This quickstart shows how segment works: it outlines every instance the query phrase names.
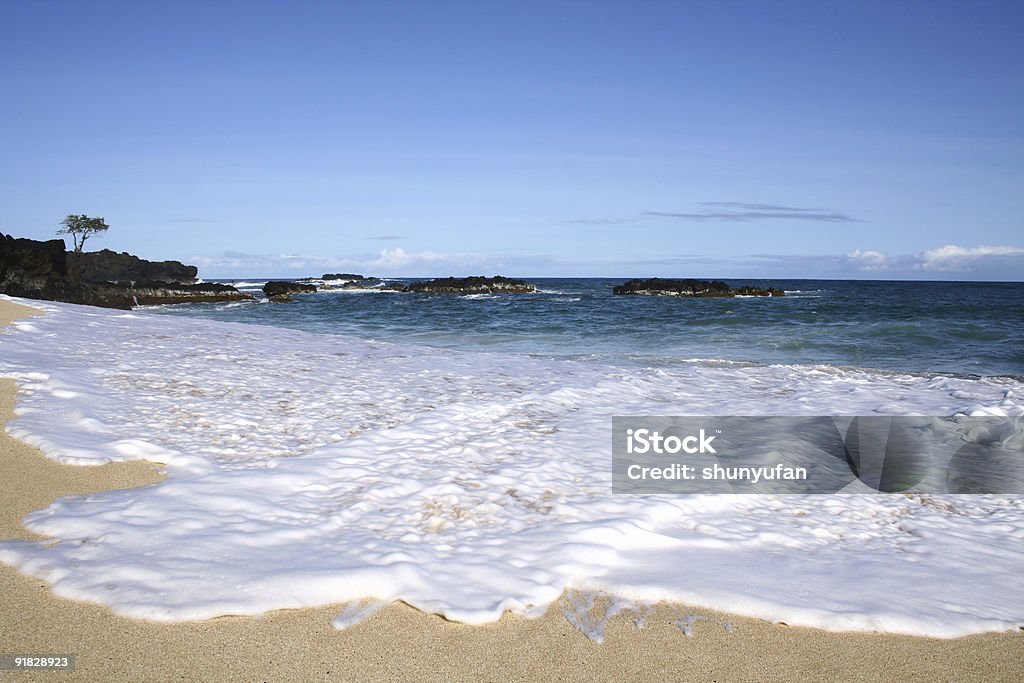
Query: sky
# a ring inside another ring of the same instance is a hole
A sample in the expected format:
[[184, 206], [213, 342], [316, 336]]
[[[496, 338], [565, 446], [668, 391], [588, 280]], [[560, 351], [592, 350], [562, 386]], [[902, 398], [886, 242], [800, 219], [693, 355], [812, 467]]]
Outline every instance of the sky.
[[136, 2], [0, 0], [0, 233], [51, 240], [66, 213], [103, 216], [111, 229], [87, 242], [86, 250], [106, 248], [196, 264], [203, 278], [307, 276], [342, 270], [381, 276], [509, 275], [546, 276], [1024, 280], [1024, 2], [641, 1], [368, 2]]

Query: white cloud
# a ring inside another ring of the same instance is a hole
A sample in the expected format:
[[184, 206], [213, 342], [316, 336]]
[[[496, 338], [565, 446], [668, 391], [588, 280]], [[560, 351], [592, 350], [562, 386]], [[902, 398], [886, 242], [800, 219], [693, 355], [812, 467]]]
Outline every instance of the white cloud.
[[967, 247], [955, 245], [947, 245], [924, 251], [920, 256], [920, 262], [914, 267], [918, 269], [949, 272], [977, 270], [992, 267], [1024, 267], [1024, 248], [1008, 246], [989, 246]]
[[226, 252], [215, 256], [198, 255], [188, 257], [186, 261], [198, 267], [202, 276], [207, 275], [217, 277], [258, 277], [262, 276], [273, 277], [280, 273], [285, 276], [302, 274], [309, 275], [314, 271], [334, 263], [336, 259], [298, 254], [250, 254], [238, 252]]
[[886, 253], [875, 250], [863, 250], [857, 249], [850, 252], [846, 255], [851, 266], [858, 270], [867, 271], [874, 271], [883, 270], [889, 267], [890, 263], [889, 257]]
[[381, 249], [377, 258], [366, 263], [367, 267], [388, 270], [402, 270], [417, 266], [450, 263], [463, 265], [474, 262], [478, 262], [486, 259], [485, 255], [475, 254], [447, 254], [427, 251], [421, 252], [407, 252], [400, 247], [392, 249]]
[[1024, 248], [1009, 246], [986, 246], [968, 247], [949, 244], [912, 255], [891, 255], [878, 250], [866, 249], [857, 249], [845, 254], [845, 264], [849, 269], [860, 272], [885, 273], [896, 275], [925, 271], [968, 274], [981, 273], [995, 277], [1019, 278], [1024, 271]]

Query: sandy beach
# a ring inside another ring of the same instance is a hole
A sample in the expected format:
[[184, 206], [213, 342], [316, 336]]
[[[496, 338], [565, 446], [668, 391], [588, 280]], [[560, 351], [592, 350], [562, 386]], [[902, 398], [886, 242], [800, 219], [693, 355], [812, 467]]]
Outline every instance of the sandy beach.
[[[89, 681], [244, 680], [259, 681], [314, 680], [651, 680], [1020, 680], [1024, 675], [1024, 633], [996, 633], [946, 640], [863, 633], [833, 633], [772, 623], [680, 605], [660, 604], [641, 630], [624, 615], [610, 619], [602, 645], [590, 641], [561, 615], [565, 596], [541, 618], [532, 620], [507, 614], [497, 624], [469, 627], [396, 603], [344, 631], [329, 625], [341, 606], [272, 612], [261, 617], [224, 617], [196, 623], [162, 624], [121, 618], [102, 606], [53, 597], [47, 585], [4, 566], [0, 568], [0, 654], [75, 654], [75, 672], [0, 672], [1, 680], [60, 680], [66, 677]], [[2, 433], [0, 441], [0, 539], [38, 539], [19, 524], [23, 516], [63, 496], [157, 484], [163, 478], [158, 467], [140, 461], [92, 467], [64, 466]], [[0, 420], [11, 418], [18, 390], [13, 380], [0, 380]], [[0, 325], [38, 312], [34, 309], [0, 300]], [[702, 615], [688, 638], [673, 622], [685, 615]]]

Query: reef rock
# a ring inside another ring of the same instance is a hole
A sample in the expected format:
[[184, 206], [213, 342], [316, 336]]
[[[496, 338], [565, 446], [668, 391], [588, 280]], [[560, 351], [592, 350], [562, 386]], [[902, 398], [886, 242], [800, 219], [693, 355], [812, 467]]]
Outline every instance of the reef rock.
[[647, 280], [633, 279], [613, 288], [613, 295], [679, 296], [701, 298], [747, 296], [783, 296], [785, 291], [773, 288], [763, 289], [748, 286], [743, 286], [734, 290], [726, 283], [719, 281], [708, 281], [692, 279], [668, 279], [652, 278]]
[[346, 273], [324, 273], [321, 278], [323, 280], [364, 280], [369, 279], [362, 275]]
[[188, 303], [208, 303], [252, 299], [250, 295], [242, 293], [230, 285], [214, 283], [182, 284], [156, 281], [152, 282], [137, 282], [128, 290], [136, 305], [150, 305]]
[[725, 297], [734, 296], [730, 287], [726, 283], [719, 281], [708, 281], [692, 279], [668, 279], [652, 278], [647, 280], [633, 279], [613, 288], [613, 295], [651, 295], [674, 296], [703, 297]]
[[263, 292], [271, 301], [282, 302], [287, 302], [292, 300], [292, 294], [314, 292], [318, 291], [316, 285], [298, 282], [284, 281], [268, 281], [263, 288]]
[[492, 277], [474, 276], [463, 278], [457, 278], [451, 277], [411, 283], [407, 286], [407, 291], [421, 293], [452, 293], [463, 294], [486, 293], [528, 293], [537, 290], [533, 284], [522, 280], [518, 280], [496, 275]]

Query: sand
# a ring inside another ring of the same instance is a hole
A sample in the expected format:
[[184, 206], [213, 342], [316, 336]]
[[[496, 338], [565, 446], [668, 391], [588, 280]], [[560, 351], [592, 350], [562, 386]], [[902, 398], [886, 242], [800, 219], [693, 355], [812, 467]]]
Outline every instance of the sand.
[[[53, 597], [47, 585], [0, 564], [0, 654], [76, 654], [74, 672], [0, 672], [0, 680], [172, 681], [318, 681], [322, 680], [399, 681], [631, 680], [646, 681], [715, 680], [998, 680], [1024, 680], [1024, 633], [987, 634], [950, 640], [858, 633], [833, 633], [776, 624], [679, 605], [659, 605], [641, 631], [623, 616], [611, 619], [602, 644], [593, 643], [562, 618], [560, 600], [542, 618], [531, 620], [507, 614], [499, 623], [480, 627], [460, 625], [398, 603], [341, 632], [328, 623], [344, 606], [272, 612], [261, 617], [224, 617], [203, 622], [167, 625], [121, 618], [102, 606]], [[153, 485], [162, 479], [158, 466], [143, 462], [116, 463], [99, 467], [78, 467], [59, 464], [0, 432], [0, 539], [35, 539], [20, 523], [21, 517], [61, 496], [111, 489]], [[13, 380], [0, 380], [0, 421], [11, 418], [17, 389]], [[0, 299], [0, 325], [38, 311]], [[686, 613], [704, 615], [688, 638], [671, 622]]]

